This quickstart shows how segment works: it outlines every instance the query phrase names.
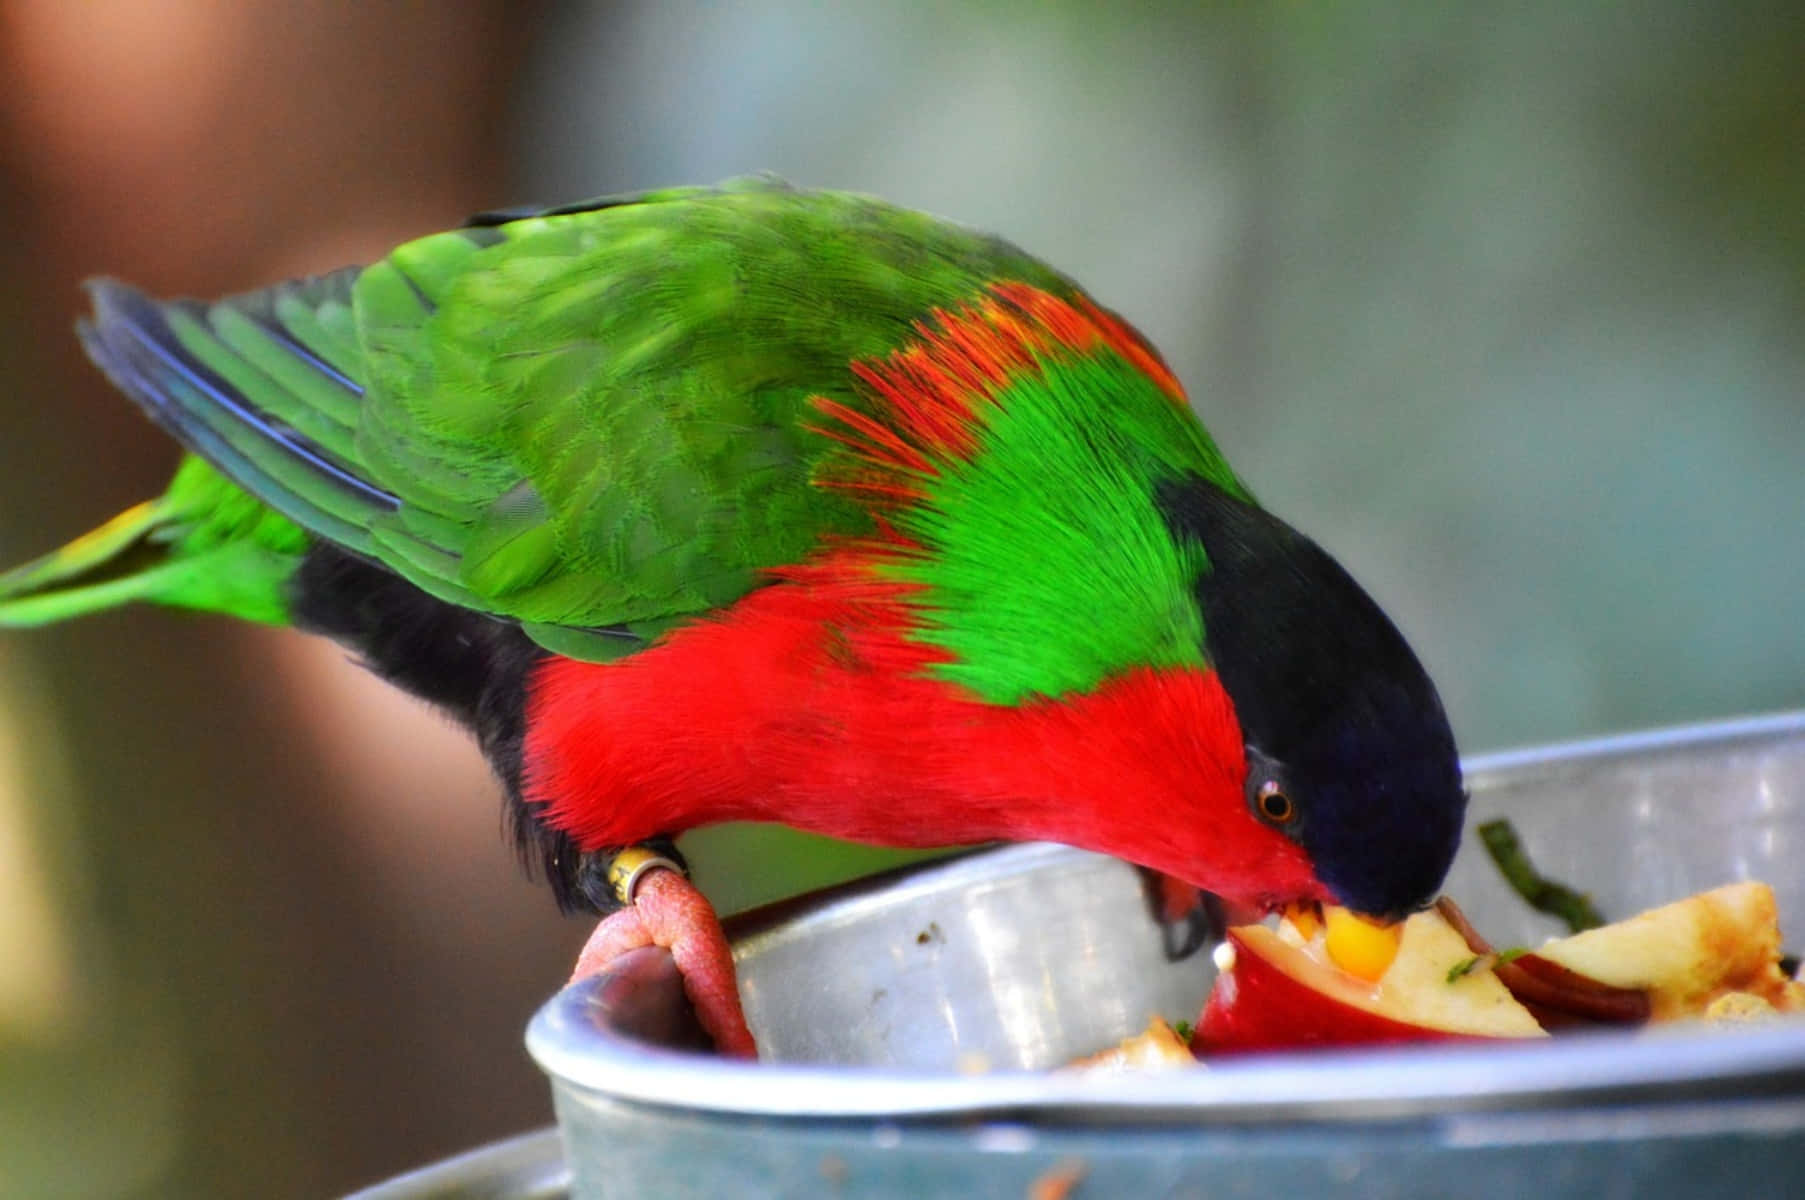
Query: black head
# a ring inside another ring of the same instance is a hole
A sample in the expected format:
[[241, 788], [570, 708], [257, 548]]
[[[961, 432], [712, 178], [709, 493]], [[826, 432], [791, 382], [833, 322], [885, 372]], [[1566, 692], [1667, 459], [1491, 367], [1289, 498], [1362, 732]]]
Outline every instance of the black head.
[[1310, 857], [1318, 877], [1343, 905], [1367, 914], [1395, 919], [1433, 902], [1457, 848], [1466, 804], [1454, 741], [1436, 691], [1400, 633], [1368, 595], [1318, 546], [1276, 518], [1193, 475], [1161, 485], [1156, 498], [1172, 534], [1202, 545], [1210, 566], [1194, 583], [1205, 629], [1205, 651], [1235, 708], [1248, 755], [1247, 801], [1254, 816], [1299, 843]]

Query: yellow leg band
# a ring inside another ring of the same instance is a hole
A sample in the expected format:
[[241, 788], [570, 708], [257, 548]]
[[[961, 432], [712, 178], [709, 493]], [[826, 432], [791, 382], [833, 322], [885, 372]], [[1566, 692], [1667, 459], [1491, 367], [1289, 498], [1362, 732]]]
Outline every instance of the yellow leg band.
[[616, 854], [609, 866], [607, 878], [618, 900], [624, 905], [631, 905], [639, 882], [650, 872], [659, 869], [669, 869], [681, 875], [685, 873], [678, 863], [643, 846], [631, 846]]

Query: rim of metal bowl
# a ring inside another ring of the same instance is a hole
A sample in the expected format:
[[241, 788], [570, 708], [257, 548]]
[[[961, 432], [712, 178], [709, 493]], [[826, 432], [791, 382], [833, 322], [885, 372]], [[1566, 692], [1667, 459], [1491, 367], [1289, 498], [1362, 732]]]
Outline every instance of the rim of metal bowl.
[[[968, 1076], [868, 1067], [833, 1067], [728, 1060], [652, 1046], [605, 1027], [596, 1020], [598, 979], [566, 987], [537, 1013], [527, 1031], [527, 1049], [554, 1081], [617, 1100], [738, 1116], [916, 1120], [1006, 1114], [1021, 1120], [1168, 1123], [1388, 1119], [1510, 1109], [1805, 1095], [1805, 1023], [1726, 1032], [1695, 1029], [1566, 1037], [1529, 1045], [1480, 1043], [1257, 1056], [1214, 1062], [1199, 1070], [1128, 1075], [1014, 1071]], [[1805, 731], [1805, 711], [1683, 727], [1477, 757], [1467, 763], [1468, 776], [1569, 766], [1578, 761], [1797, 735]], [[1031, 868], [1051, 856], [1081, 853], [1055, 845], [1010, 846], [906, 870], [884, 888], [936, 888]], [[786, 914], [850, 915], [879, 896], [868, 880], [785, 905]]]

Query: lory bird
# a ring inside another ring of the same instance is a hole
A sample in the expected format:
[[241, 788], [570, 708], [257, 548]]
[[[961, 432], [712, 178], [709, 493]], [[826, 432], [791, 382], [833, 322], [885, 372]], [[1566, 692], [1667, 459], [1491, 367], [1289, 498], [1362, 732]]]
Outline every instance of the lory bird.
[[863, 196], [803, 191], [764, 178], [484, 216], [401, 246], [380, 262], [209, 303], [153, 300], [117, 282], [96, 281], [81, 338], [95, 363], [188, 451], [168, 491], [50, 557], [0, 577], [0, 623], [25, 626], [141, 599], [291, 625], [336, 639], [382, 676], [446, 709], [472, 730], [505, 788], [519, 839], [565, 906], [606, 912], [579, 970], [649, 942], [672, 949], [704, 1025], [725, 1050], [751, 1050], [718, 920], [686, 878], [668, 837], [710, 821], [761, 820], [893, 847], [1044, 838], [1109, 853], [1249, 906], [1327, 899], [1391, 920], [1431, 902], [1453, 857], [1465, 805], [1454, 742], [1434, 687], [1391, 621], [1326, 552], [1260, 507], [1229, 467], [1155, 350], [1069, 280], [1004, 241]]

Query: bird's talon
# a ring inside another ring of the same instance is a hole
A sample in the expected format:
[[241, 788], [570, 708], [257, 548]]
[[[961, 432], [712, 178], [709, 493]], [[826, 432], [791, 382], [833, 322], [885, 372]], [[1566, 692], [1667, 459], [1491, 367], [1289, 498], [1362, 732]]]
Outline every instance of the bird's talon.
[[730, 945], [712, 908], [677, 863], [637, 846], [616, 856], [609, 869], [609, 879], [626, 906], [603, 918], [579, 957], [573, 981], [602, 971], [625, 952], [643, 946], [658, 946], [669, 952], [683, 978], [685, 990], [699, 1022], [723, 1055], [756, 1057], [756, 1044], [746, 1024], [737, 989]]

